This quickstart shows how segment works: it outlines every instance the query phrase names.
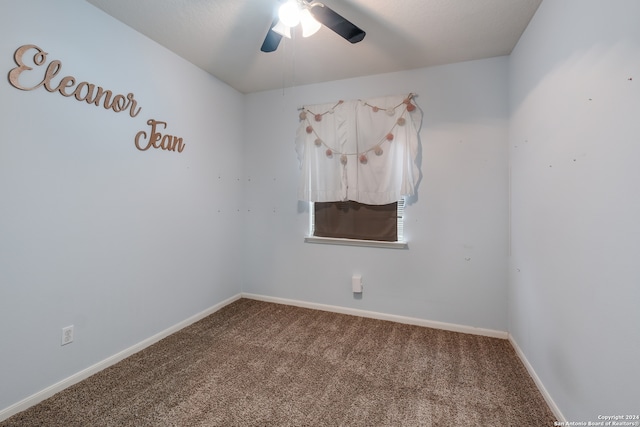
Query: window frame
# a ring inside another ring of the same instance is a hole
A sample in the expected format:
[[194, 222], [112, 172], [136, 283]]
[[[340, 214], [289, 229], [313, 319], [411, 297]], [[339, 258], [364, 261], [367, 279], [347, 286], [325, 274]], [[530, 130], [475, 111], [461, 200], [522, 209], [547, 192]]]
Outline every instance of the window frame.
[[309, 222], [308, 235], [304, 238], [305, 243], [327, 244], [338, 245], [368, 247], [399, 249], [408, 249], [408, 243], [405, 238], [404, 233], [405, 212], [406, 204], [405, 198], [401, 198], [397, 203], [397, 241], [391, 241], [361, 240], [357, 239], [314, 236], [315, 216], [314, 202], [309, 202]]

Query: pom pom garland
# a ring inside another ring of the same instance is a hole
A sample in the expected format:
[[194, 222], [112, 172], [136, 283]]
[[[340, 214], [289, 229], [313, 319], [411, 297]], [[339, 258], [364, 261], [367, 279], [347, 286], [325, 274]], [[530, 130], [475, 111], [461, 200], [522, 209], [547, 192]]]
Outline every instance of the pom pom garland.
[[[314, 144], [318, 147], [326, 146], [325, 155], [329, 158], [333, 158], [335, 154], [339, 155], [339, 160], [342, 165], [348, 164], [348, 156], [355, 155], [360, 163], [365, 166], [368, 162], [367, 154], [372, 152], [377, 156], [382, 156], [384, 151], [381, 145], [385, 142], [391, 143], [395, 137], [393, 132], [396, 126], [405, 126], [407, 120], [404, 116], [406, 112], [411, 112], [415, 111], [416, 107], [412, 102], [414, 95], [410, 93], [400, 104], [390, 107], [382, 107], [368, 104], [364, 101], [362, 105], [369, 107], [374, 114], [381, 110], [385, 112], [389, 117], [393, 118], [400, 111], [397, 111], [399, 107], [404, 107], [402, 112], [392, 125], [388, 133], [386, 133], [378, 143], [366, 150], [353, 153], [335, 151], [324, 142], [310, 123], [311, 117], [317, 122], [321, 122], [325, 114], [333, 114], [336, 108], [345, 102], [340, 100], [332, 107], [322, 113], [315, 113], [305, 108], [299, 115], [300, 121], [306, 121], [307, 125], [305, 129], [307, 134], [315, 134]], [[383, 121], [387, 119], [382, 118]]]

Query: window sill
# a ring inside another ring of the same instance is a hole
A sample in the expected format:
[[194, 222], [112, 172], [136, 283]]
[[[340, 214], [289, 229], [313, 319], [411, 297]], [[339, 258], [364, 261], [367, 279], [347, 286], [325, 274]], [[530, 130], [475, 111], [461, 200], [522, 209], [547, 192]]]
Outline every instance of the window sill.
[[338, 238], [333, 238], [310, 236], [305, 238], [305, 243], [327, 244], [338, 245], [368, 247], [398, 249], [408, 249], [408, 242], [396, 242], [378, 241], [362, 240]]

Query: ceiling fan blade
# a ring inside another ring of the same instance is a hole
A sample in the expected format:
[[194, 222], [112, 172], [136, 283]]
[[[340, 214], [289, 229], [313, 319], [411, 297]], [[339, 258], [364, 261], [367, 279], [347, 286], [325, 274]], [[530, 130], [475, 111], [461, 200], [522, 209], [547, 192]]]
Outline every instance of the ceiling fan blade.
[[272, 52], [276, 50], [283, 36], [273, 31], [273, 27], [277, 24], [278, 20], [277, 17], [273, 22], [268, 32], [267, 33], [260, 50], [263, 52]]
[[319, 3], [311, 5], [310, 10], [311, 13], [316, 20], [342, 37], [352, 43], [356, 43], [360, 41], [365, 37], [366, 33], [361, 29], [324, 4]]

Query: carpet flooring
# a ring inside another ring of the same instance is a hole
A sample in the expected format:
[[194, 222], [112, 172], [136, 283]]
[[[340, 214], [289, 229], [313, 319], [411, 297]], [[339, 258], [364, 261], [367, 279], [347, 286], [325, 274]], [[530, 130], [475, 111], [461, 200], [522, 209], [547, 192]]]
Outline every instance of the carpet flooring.
[[0, 423], [1, 427], [26, 427], [233, 426], [552, 426], [555, 418], [508, 341], [504, 340], [244, 299], [240, 299], [213, 314], [34, 406]]

